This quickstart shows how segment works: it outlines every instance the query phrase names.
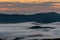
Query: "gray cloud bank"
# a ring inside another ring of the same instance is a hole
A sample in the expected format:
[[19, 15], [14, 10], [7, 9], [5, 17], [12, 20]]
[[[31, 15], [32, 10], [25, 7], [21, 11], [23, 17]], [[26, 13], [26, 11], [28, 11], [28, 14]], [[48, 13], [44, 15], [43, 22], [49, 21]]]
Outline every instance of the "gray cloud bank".
[[25, 3], [13, 2], [0, 2], [0, 13], [15, 14], [32, 14], [42, 12], [53, 12], [51, 11], [56, 12], [60, 12], [60, 7], [59, 9], [60, 5], [60, 2], [47, 2], [36, 4], [31, 4]]

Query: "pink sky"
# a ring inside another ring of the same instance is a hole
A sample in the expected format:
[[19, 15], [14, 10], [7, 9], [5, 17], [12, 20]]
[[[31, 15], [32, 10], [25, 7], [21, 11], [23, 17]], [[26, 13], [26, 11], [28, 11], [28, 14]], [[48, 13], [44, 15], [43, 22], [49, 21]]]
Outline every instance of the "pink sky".
[[35, 4], [22, 3], [15, 2], [17, 3], [9, 2], [0, 2], [0, 12], [2, 13], [15, 14], [13, 13], [22, 14], [31, 14], [43, 12], [60, 12], [60, 3], [56, 2], [58, 3], [52, 2], [47, 2]]

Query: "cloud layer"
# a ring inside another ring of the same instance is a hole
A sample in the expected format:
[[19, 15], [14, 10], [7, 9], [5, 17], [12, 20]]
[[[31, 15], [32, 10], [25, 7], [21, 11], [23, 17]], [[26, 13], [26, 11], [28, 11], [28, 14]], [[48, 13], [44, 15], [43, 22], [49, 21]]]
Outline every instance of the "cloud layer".
[[56, 12], [60, 12], [60, 7], [59, 9], [60, 5], [60, 2], [47, 2], [35, 4], [22, 3], [16, 2], [0, 2], [0, 12], [2, 13], [15, 14], [15, 13], [20, 14], [32, 14], [42, 12], [53, 12], [51, 11]]

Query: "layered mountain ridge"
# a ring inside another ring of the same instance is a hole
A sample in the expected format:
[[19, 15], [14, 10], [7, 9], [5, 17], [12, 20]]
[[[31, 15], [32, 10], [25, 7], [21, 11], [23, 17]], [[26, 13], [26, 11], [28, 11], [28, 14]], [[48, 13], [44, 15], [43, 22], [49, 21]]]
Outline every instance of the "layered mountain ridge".
[[59, 14], [55, 12], [49, 12], [47, 13], [37, 13], [32, 15], [28, 15], [18, 14], [11, 14], [13, 15], [6, 14], [2, 14], [1, 12], [0, 17], [0, 23], [14, 23], [27, 22], [32, 22], [33, 21], [41, 23], [49, 23], [56, 22], [60, 22], [60, 14]]

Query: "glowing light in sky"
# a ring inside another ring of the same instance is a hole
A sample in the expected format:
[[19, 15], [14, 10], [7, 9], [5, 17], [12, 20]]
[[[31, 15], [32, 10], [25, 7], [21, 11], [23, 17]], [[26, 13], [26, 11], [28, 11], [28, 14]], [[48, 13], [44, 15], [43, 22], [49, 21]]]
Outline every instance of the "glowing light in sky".
[[60, 0], [0, 0], [0, 2], [16, 2], [16, 1], [24, 3], [33, 2], [39, 3], [40, 2], [50, 2], [48, 1], [55, 2], [60, 2]]
[[[26, 14], [31, 13], [46, 12], [52, 12], [50, 11], [56, 12], [60, 12], [60, 0], [0, 0], [0, 12], [9, 13], [25, 13], [23, 14], [28, 13]], [[30, 2], [31, 4], [29, 4]], [[19, 4], [19, 2], [20, 2], [20, 3]], [[25, 3], [26, 3], [26, 4], [25, 5]], [[34, 4], [32, 4], [32, 3], [33, 3]], [[38, 3], [38, 4], [37, 5], [37, 3]], [[40, 3], [41, 3], [41, 4], [40, 5]]]

